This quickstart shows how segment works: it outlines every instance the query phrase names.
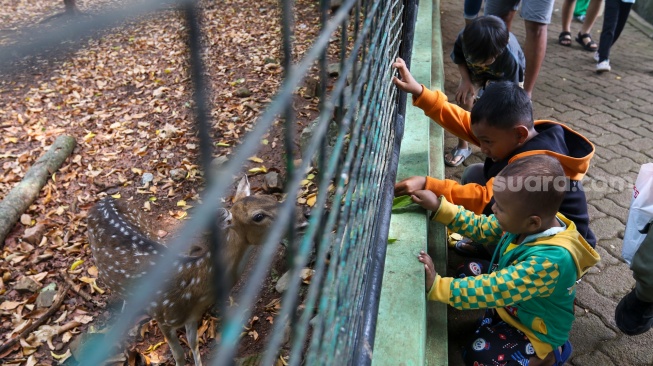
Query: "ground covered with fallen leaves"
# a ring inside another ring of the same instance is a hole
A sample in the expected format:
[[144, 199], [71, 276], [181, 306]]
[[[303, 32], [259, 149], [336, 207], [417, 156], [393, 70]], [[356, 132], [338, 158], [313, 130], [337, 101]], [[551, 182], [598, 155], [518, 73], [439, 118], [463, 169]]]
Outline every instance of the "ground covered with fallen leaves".
[[[85, 219], [88, 211], [104, 194], [135, 200], [150, 216], [161, 237], [169, 236], [170, 227], [180, 224], [198, 203], [203, 181], [197, 157], [198, 143], [193, 122], [193, 104], [188, 66], [187, 29], [182, 14], [171, 7], [85, 39], [81, 47], [55, 59], [30, 60], [25, 66], [0, 75], [0, 198], [4, 197], [60, 134], [74, 136], [78, 146], [50, 180], [4, 241], [0, 255], [0, 345], [16, 337], [45, 314], [54, 299], [38, 298], [45, 287], [52, 294], [70, 284], [60, 307], [37, 330], [23, 336], [20, 342], [0, 354], [2, 365], [29, 365], [76, 364], [70, 350], [81, 334], [98, 331], [110, 324], [114, 311], [106, 304], [116, 300], [98, 278], [88, 244]], [[227, 0], [201, 3], [205, 70], [210, 93], [212, 131], [215, 157], [228, 156], [268, 104], [281, 83], [281, 27], [277, 0], [249, 2]], [[9, 44], [21, 30], [63, 10], [63, 1], [21, 0], [0, 0], [0, 44]], [[137, 364], [145, 355], [151, 364], [171, 363], [171, 355], [153, 321], [145, 316], [134, 328], [115, 364]], [[275, 269], [244, 332], [239, 358], [259, 352], [279, 305], [272, 284], [279, 274]], [[262, 174], [272, 169], [284, 173], [282, 125], [278, 123], [261, 142], [261, 149], [242, 170], [251, 176], [254, 187], [262, 190]], [[294, 58], [300, 60], [319, 30], [318, 1], [301, 0], [296, 3]], [[305, 99], [300, 89], [296, 101], [298, 131], [316, 115], [317, 99]], [[200, 328], [203, 354], [211, 353], [207, 346], [215, 336], [216, 317], [206, 316]], [[76, 5], [91, 17], [105, 6], [125, 6], [119, 1], [86, 0]]]

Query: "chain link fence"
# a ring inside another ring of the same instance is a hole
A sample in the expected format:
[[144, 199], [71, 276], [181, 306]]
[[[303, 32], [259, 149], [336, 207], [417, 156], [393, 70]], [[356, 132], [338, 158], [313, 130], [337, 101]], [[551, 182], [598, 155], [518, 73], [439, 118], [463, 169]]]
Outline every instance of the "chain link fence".
[[[258, 364], [271, 365], [278, 363], [317, 365], [370, 364], [390, 215], [406, 98], [391, 83], [393, 60], [400, 55], [409, 63], [416, 2], [411, 0], [345, 0], [337, 7], [324, 0], [320, 2], [322, 29], [300, 62], [292, 63], [292, 42], [293, 2], [281, 0], [281, 13], [284, 80], [275, 97], [217, 175], [205, 174], [206, 186], [202, 194], [202, 202], [220, 202], [249, 157], [256, 155], [261, 140], [276, 120], [282, 117], [286, 134], [285, 150], [287, 175], [285, 190], [289, 198], [283, 204], [275, 224], [262, 247], [248, 279], [239, 292], [235, 307], [221, 307], [220, 338], [206, 363], [214, 365], [233, 364], [244, 323], [248, 318], [278, 247], [284, 237], [292, 238], [287, 254], [291, 265], [291, 281], [281, 300], [282, 305]], [[187, 21], [190, 69], [194, 93], [194, 113], [200, 144], [200, 161], [205, 171], [209, 170], [215, 144], [212, 139], [207, 86], [203, 79], [201, 5], [192, 1], [145, 0], [69, 23], [53, 31], [24, 39], [0, 51], [0, 67], [9, 73], [19, 60], [36, 55], [58, 58], [56, 45], [65, 44], [81, 47], [84, 35], [112, 27], [134, 17], [146, 15], [164, 8], [181, 7]], [[136, 284], [135, 296], [127, 300], [129, 306], [120, 314], [101, 344], [92, 346], [80, 364], [98, 365], [109, 356], [106, 345], [117, 342], [126, 334], [140, 310], [146, 307], [162, 283], [159, 279], [169, 275], [176, 255], [170, 251], [149, 274]], [[319, 116], [302, 149], [301, 164], [294, 165], [295, 114], [293, 97], [315, 64], [319, 66]], [[292, 222], [296, 208], [294, 199], [307, 170], [314, 162], [317, 173], [315, 183], [318, 188], [308, 227], [303, 233], [294, 232]], [[202, 204], [186, 223], [171, 246], [184, 251], [184, 238], [212, 227], [216, 205]], [[299, 272], [310, 263], [314, 271], [308, 289], [303, 290]], [[328, 60], [327, 50], [335, 34], [340, 39], [338, 60]], [[327, 75], [328, 63], [339, 62], [338, 79], [330, 81]], [[229, 294], [222, 285], [215, 303], [224, 304]], [[220, 235], [213, 235], [217, 248], [221, 247]], [[216, 284], [222, 284], [217, 270]], [[289, 328], [291, 338], [283, 339]], [[301, 303], [303, 312], [295, 311]]]

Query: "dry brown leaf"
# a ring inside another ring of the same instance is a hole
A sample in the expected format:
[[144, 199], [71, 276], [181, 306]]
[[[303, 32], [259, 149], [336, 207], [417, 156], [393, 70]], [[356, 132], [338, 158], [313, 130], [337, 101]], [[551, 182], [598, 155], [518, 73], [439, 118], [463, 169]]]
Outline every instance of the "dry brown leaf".
[[306, 198], [306, 203], [309, 207], [313, 207], [316, 201], [316, 193], [310, 193]]
[[20, 305], [24, 303], [25, 302], [17, 301], [5, 301], [0, 304], [0, 310], [11, 310], [15, 309]]
[[26, 362], [25, 366], [36, 366], [38, 361], [34, 355], [30, 355], [28, 358], [27, 362]]
[[27, 214], [22, 214], [20, 217], [20, 221], [23, 225], [28, 226], [30, 226], [32, 221], [31, 216]]
[[90, 276], [97, 277], [98, 275], [98, 268], [95, 266], [91, 266], [87, 268], [87, 272]]
[[256, 339], [257, 341], [259, 336], [257, 331], [255, 330], [251, 330], [253, 331], [249, 331], [248, 334], [251, 337], [256, 341]]

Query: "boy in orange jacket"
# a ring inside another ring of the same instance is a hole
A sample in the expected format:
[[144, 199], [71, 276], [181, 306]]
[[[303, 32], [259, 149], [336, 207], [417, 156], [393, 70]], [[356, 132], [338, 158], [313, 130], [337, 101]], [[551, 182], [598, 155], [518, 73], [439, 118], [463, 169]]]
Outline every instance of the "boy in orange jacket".
[[[452, 180], [416, 176], [405, 179], [395, 184], [395, 195], [410, 195], [419, 190], [429, 190], [455, 204], [460, 205], [477, 214], [492, 214], [491, 208], [494, 202], [492, 186], [495, 176], [508, 164], [526, 156], [544, 154], [556, 158], [562, 165], [569, 182], [560, 212], [575, 223], [579, 232], [593, 248], [596, 244], [596, 238], [590, 229], [586, 198], [581, 182], [587, 170], [595, 148], [589, 140], [561, 123], [545, 120], [533, 120], [532, 104], [526, 92], [514, 82], [497, 82], [491, 84], [469, 112], [448, 101], [446, 95], [439, 91], [432, 91], [415, 81], [403, 60], [398, 58], [393, 65], [399, 72], [401, 79], [393, 76], [393, 83], [400, 89], [412, 95], [414, 105], [423, 110], [425, 114], [449, 132], [479, 147], [487, 157], [483, 164], [472, 164], [465, 169], [460, 183]], [[458, 242], [456, 251], [464, 255], [479, 257], [492, 255], [486, 247], [469, 243]]]

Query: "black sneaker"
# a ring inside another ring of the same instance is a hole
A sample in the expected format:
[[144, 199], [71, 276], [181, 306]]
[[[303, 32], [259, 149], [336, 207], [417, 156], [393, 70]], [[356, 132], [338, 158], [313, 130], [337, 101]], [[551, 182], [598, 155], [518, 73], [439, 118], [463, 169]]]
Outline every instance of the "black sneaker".
[[634, 288], [630, 293], [623, 297], [616, 308], [615, 315], [615, 320], [618, 327], [624, 334], [631, 335], [636, 335], [644, 333], [653, 327], [653, 302], [645, 302], [638, 299]]

